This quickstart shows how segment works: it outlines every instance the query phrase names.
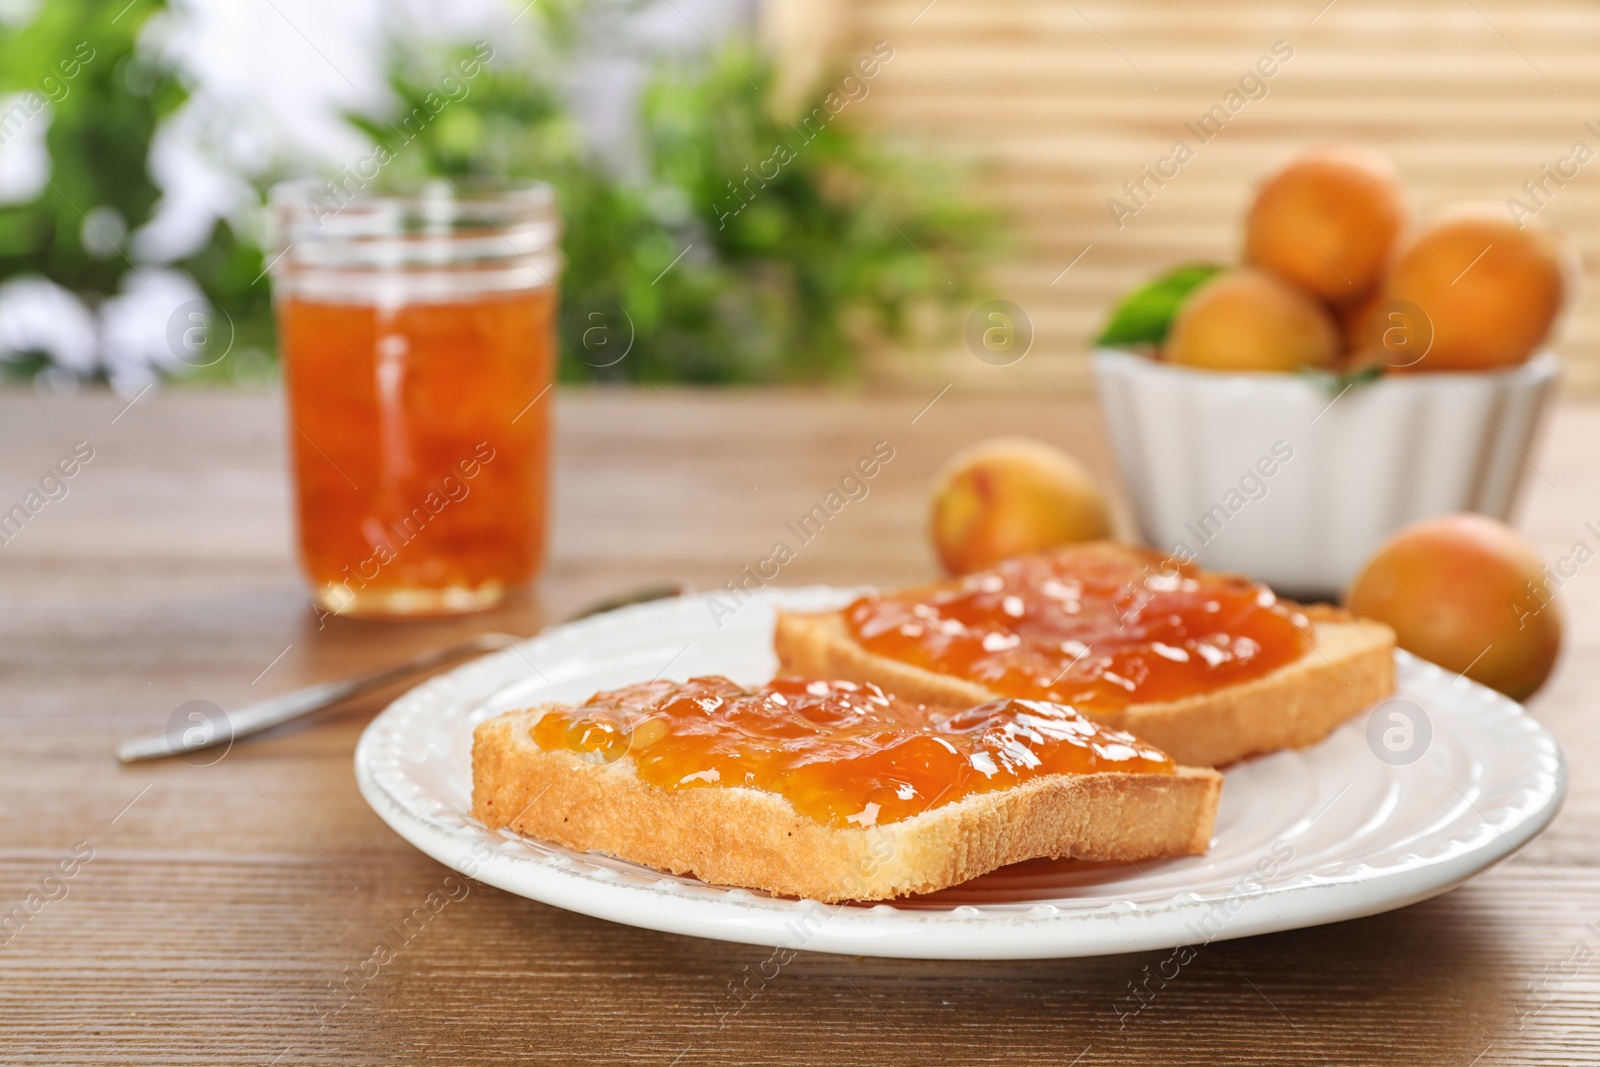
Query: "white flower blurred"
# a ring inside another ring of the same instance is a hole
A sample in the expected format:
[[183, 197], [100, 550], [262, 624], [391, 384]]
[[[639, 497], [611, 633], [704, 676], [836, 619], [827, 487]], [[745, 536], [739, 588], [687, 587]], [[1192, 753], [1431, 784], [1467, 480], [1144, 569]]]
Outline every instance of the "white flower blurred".
[[11, 26], [19, 26], [24, 25], [36, 16], [38, 10], [43, 0], [0, 0], [0, 25]]
[[133, 254], [143, 262], [169, 262], [199, 250], [220, 218], [254, 233], [258, 200], [249, 179], [275, 174], [335, 169], [367, 155], [372, 145], [345, 119], [349, 113], [381, 114], [391, 97], [385, 81], [386, 50], [392, 39], [443, 42], [492, 38], [504, 31], [516, 13], [508, 0], [454, 0], [449, 4], [371, 0], [277, 0], [270, 4], [241, 4], [216, 0], [175, 0], [170, 11], [152, 17], [141, 36], [141, 47], [174, 66], [192, 90], [189, 98], [158, 132], [151, 147], [150, 172], [164, 193], [153, 218], [133, 235]]
[[101, 365], [113, 387], [123, 393], [135, 392], [158, 379], [158, 371], [182, 369], [185, 354], [174, 340], [173, 318], [185, 304], [205, 305], [203, 293], [188, 274], [179, 271], [148, 268], [124, 275], [122, 293], [103, 302], [100, 309]]
[[160, 372], [183, 370], [189, 353], [172, 339], [182, 338], [187, 319], [173, 327], [179, 311], [187, 305], [202, 316], [211, 314], [200, 289], [188, 274], [170, 269], [148, 268], [125, 275], [122, 292], [102, 302], [96, 313], [71, 291], [40, 277], [19, 277], [0, 285], [0, 360], [12, 360], [31, 353], [45, 353], [56, 367], [79, 379], [103, 375], [120, 394], [133, 394], [158, 379]]
[[93, 374], [97, 368], [98, 332], [94, 316], [81, 300], [69, 290], [40, 277], [23, 276], [0, 283], [0, 360], [10, 360], [32, 352], [44, 352], [57, 365], [83, 377]]
[[5, 133], [0, 138], [0, 203], [24, 203], [33, 199], [45, 187], [51, 172], [51, 162], [45, 138], [52, 118], [48, 103], [30, 117], [31, 106], [26, 101], [30, 95], [36, 98], [38, 94], [15, 93], [0, 98], [0, 129]]
[[151, 218], [131, 236], [131, 255], [143, 263], [165, 263], [194, 254], [208, 242], [218, 219], [229, 219], [242, 228], [254, 225], [249, 214], [257, 208], [258, 197], [248, 180], [235, 170], [228, 169], [203, 148], [203, 138], [189, 128], [199, 114], [185, 107], [166, 121], [153, 135], [147, 167], [162, 195]]
[[[173, 0], [170, 10], [150, 18], [140, 46], [180, 71], [191, 97], [163, 125], [152, 146], [151, 171], [164, 194], [154, 218], [133, 235], [134, 254], [143, 261], [167, 262], [193, 252], [222, 217], [254, 233], [257, 220], [240, 217], [258, 206], [248, 180], [276, 174], [333, 170], [363, 158], [372, 146], [345, 118], [352, 113], [382, 115], [392, 102], [385, 80], [388, 50], [395, 41], [445, 45], [489, 41], [498, 61], [530, 59], [528, 32], [539, 17], [537, 6], [524, 0], [337, 0], [276, 0], [269, 4], [241, 4], [227, 0]], [[580, 48], [569, 99], [598, 154], [616, 164], [625, 166], [633, 152], [632, 108], [652, 56], [699, 47], [752, 20], [751, 0], [675, 0], [653, 3], [618, 0], [595, 5], [589, 43]]]

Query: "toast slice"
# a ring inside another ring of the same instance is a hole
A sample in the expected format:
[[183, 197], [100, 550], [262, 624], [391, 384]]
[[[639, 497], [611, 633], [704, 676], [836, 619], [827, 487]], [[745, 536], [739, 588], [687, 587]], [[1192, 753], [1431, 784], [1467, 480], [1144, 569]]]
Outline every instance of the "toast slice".
[[[1048, 713], [1077, 744], [1103, 747], [1115, 766], [1122, 750], [1137, 750], [1139, 769], [1024, 775], [998, 789], [978, 775], [980, 788], [943, 803], [938, 795], [914, 814], [885, 821], [829, 818], [817, 808], [817, 790], [794, 785], [803, 775], [775, 778], [776, 789], [707, 782], [703, 770], [665, 788], [646, 779], [659, 774], [658, 748], [674, 741], [645, 725], [679, 683], [655, 683], [652, 701], [611, 702], [623, 731], [607, 732], [599, 749], [550, 744], [551, 738], [571, 737], [587, 709], [548, 705], [502, 714], [476, 728], [473, 749], [473, 813], [482, 823], [579, 850], [595, 851], [678, 874], [691, 873], [708, 882], [825, 901], [881, 900], [944, 888], [1021, 860], [1050, 856], [1134, 862], [1160, 857], [1202, 853], [1209, 845], [1223, 779], [1213, 770], [1178, 767], [1150, 747], [1058, 708]], [[876, 687], [800, 682], [887, 701]], [[941, 722], [972, 713], [922, 707], [915, 712]], [[742, 757], [759, 758], [748, 733], [737, 738]], [[824, 745], [839, 739], [831, 724], [818, 733]], [[857, 731], [842, 739], [848, 749], [872, 732]], [[707, 762], [702, 752], [672, 771]], [[906, 715], [916, 706], [892, 701]], [[616, 746], [619, 735], [637, 739]]]
[[[1073, 705], [1097, 722], [1126, 731], [1163, 750], [1182, 764], [1216, 767], [1258, 754], [1315, 744], [1347, 720], [1390, 694], [1394, 688], [1394, 632], [1381, 623], [1356, 618], [1335, 608], [1275, 602], [1297, 618], [1310, 639], [1302, 654], [1264, 673], [1170, 699], [1134, 700], [1120, 706]], [[872, 682], [909, 700], [940, 704], [972, 704], [1012, 695], [1005, 686], [938, 669], [932, 660], [918, 657], [892, 658], [867, 649], [852, 630], [845, 611], [812, 614], [780, 612], [774, 637], [781, 673]], [[1123, 557], [1147, 568], [1171, 566], [1154, 554], [1118, 545], [1098, 544], [1064, 551], [1103, 558]]]

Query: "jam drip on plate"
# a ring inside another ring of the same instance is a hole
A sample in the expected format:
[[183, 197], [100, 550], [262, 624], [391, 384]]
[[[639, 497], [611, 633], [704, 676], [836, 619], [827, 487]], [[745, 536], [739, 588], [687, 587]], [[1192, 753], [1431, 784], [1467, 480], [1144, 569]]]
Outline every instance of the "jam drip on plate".
[[1211, 574], [1151, 551], [1099, 543], [1008, 561], [992, 570], [904, 592], [857, 599], [844, 613], [856, 640], [875, 654], [977, 683], [997, 693], [1069, 704], [1087, 712], [1113, 712], [1131, 704], [1175, 700], [1262, 676], [1301, 657], [1312, 648], [1307, 618], [1262, 587], [1237, 576]]
[[700, 787], [747, 787], [779, 794], [807, 816], [837, 828], [885, 825], [978, 793], [1006, 788], [1042, 775], [1102, 772], [1175, 773], [1171, 758], [1127, 734], [1092, 723], [1069, 708], [1045, 702], [1006, 699], [965, 710], [929, 707], [892, 698], [872, 684], [782, 678], [752, 690], [721, 677], [709, 676], [682, 682], [659, 681], [597, 694], [582, 706], [545, 713], [531, 729], [533, 742], [547, 751], [567, 750], [602, 763], [628, 758], [641, 779], [666, 790]]

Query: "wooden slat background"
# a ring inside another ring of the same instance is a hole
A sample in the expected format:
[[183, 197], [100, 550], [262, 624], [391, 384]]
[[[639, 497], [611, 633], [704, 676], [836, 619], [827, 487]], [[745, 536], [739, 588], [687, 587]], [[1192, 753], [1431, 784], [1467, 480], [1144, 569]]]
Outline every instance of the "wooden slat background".
[[[1600, 5], [1564, 0], [1355, 0], [1270, 2], [1264, 0], [1085, 2], [1070, 0], [859, 0], [848, 6], [841, 52], [854, 56], [881, 39], [896, 50], [853, 119], [973, 165], [977, 188], [1010, 216], [1018, 240], [994, 271], [997, 293], [1027, 309], [1037, 329], [1034, 351], [1013, 368], [988, 368], [951, 338], [939, 360], [890, 360], [881, 373], [1016, 389], [1084, 383], [1088, 343], [1114, 297], [1153, 271], [1182, 260], [1235, 257], [1252, 181], [1294, 148], [1321, 140], [1350, 139], [1380, 147], [1394, 158], [1422, 215], [1459, 198], [1504, 201], [1581, 139], [1600, 152], [1600, 138], [1583, 127], [1600, 119]], [[1600, 258], [1600, 163], [1597, 158], [1556, 194], [1539, 216], [1575, 241], [1590, 285]], [[1278, 40], [1290, 42], [1295, 55], [1269, 83], [1269, 96], [1248, 103], [1217, 138], [1201, 147], [1182, 127], [1219, 101], [1240, 75]], [[1110, 220], [1105, 201], [1181, 136], [1198, 148], [1197, 156], [1120, 230]], [[1569, 388], [1600, 390], [1600, 317], [1581, 288], [1557, 344], [1569, 364]], [[1093, 246], [1075, 267], [1052, 286], [1052, 279], [1087, 246]]]

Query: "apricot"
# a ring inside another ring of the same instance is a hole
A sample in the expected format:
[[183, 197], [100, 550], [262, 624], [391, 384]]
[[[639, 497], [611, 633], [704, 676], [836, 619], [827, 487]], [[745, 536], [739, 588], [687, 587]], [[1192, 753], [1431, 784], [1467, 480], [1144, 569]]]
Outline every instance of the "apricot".
[[1371, 320], [1385, 297], [1381, 290], [1375, 290], [1366, 296], [1355, 301], [1338, 310], [1339, 321], [1346, 355], [1368, 348]]
[[1379, 362], [1372, 341], [1372, 323], [1384, 296], [1380, 290], [1376, 290], [1367, 296], [1337, 310], [1343, 348], [1334, 369], [1343, 373], [1353, 373]]
[[1563, 617], [1545, 582], [1542, 560], [1528, 541], [1505, 523], [1477, 514], [1453, 514], [1418, 522], [1399, 531], [1379, 548], [1347, 590], [1345, 603], [1354, 614], [1382, 621], [1395, 630], [1400, 647], [1521, 701], [1536, 692], [1549, 676], [1561, 649]]
[[1400, 182], [1392, 163], [1381, 153], [1358, 145], [1332, 144], [1306, 150], [1260, 183], [1246, 220], [1245, 261], [1272, 272], [1312, 294], [1339, 306], [1360, 299], [1376, 287], [1388, 255], [1407, 218]]
[[1425, 356], [1405, 370], [1483, 370], [1517, 365], [1527, 360], [1547, 338], [1566, 297], [1571, 272], [1570, 253], [1556, 236], [1527, 222], [1520, 230], [1499, 205], [1466, 203], [1447, 209], [1439, 218], [1402, 243], [1385, 283], [1385, 298], [1413, 303], [1431, 323], [1432, 343]]
[[1248, 268], [1222, 272], [1196, 289], [1181, 306], [1168, 334], [1165, 352], [1169, 361], [1198, 368], [1228, 371], [1293, 371], [1305, 367], [1323, 367], [1332, 363], [1340, 348], [1338, 329], [1323, 306], [1270, 274]]
[[1111, 530], [1106, 500], [1090, 474], [1077, 460], [1057, 448], [1032, 439], [1005, 437], [981, 442], [955, 455], [936, 480], [929, 523], [934, 547], [948, 573], [958, 575], [984, 569], [1004, 559], [1069, 543], [1107, 538]]

